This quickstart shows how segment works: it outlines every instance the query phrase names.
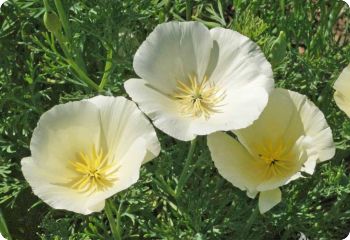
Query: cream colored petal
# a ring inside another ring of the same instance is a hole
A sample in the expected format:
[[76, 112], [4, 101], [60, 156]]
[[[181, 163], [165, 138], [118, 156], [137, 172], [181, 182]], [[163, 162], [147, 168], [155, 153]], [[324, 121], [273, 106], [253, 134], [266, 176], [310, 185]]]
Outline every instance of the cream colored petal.
[[233, 138], [226, 134], [221, 132], [217, 132], [209, 135], [207, 141], [208, 146], [211, 153], [211, 157], [215, 165], [219, 172], [223, 177], [234, 185], [242, 190], [248, 190], [248, 192], [253, 193], [256, 191], [256, 187], [260, 184], [263, 168], [262, 170], [261, 166], [258, 161], [255, 160], [244, 147]]
[[137, 182], [139, 178], [141, 165], [147, 153], [146, 148], [147, 143], [144, 138], [140, 137], [140, 138], [135, 140], [129, 147], [126, 152], [121, 159], [115, 161], [118, 170], [116, 174], [116, 179], [114, 183], [114, 186], [105, 191], [97, 192], [92, 195], [89, 199], [90, 210], [95, 209], [101, 209], [102, 205], [101, 202], [122, 191], [128, 188]]
[[33, 160], [46, 171], [50, 172], [54, 175], [67, 169], [68, 162], [74, 160], [79, 152], [89, 152], [94, 145], [98, 146], [100, 142], [100, 121], [99, 112], [95, 105], [87, 102], [80, 101], [78, 102], [70, 102], [65, 104], [57, 105], [42, 115], [38, 122], [38, 124], [33, 133], [30, 145]]
[[22, 167], [22, 171], [25, 178], [30, 185], [35, 195], [36, 195], [46, 203], [54, 209], [58, 209], [67, 210], [82, 214], [88, 214], [92, 213], [94, 209], [90, 209], [89, 200], [87, 197], [69, 188], [62, 186], [62, 180], [61, 176], [66, 177], [67, 175], [65, 171], [56, 172], [56, 174], [48, 172], [46, 169], [41, 167], [37, 163], [32, 157], [22, 159], [21, 163]]
[[137, 102], [140, 108], [147, 116], [151, 118], [154, 125], [161, 130], [167, 134], [175, 138], [183, 141], [187, 141], [191, 140], [195, 138], [196, 134], [191, 131], [191, 118], [188, 118], [181, 115], [178, 110], [178, 107], [173, 99], [149, 86], [145, 80], [141, 79], [131, 79], [125, 82], [124, 86], [127, 92], [135, 102]]
[[[116, 166], [119, 166], [117, 174], [117, 178], [114, 183], [114, 186], [104, 191], [98, 191], [90, 194], [79, 192], [71, 188], [64, 185], [61, 181], [61, 176], [67, 177], [66, 172], [59, 172], [59, 174], [55, 174], [48, 172], [34, 161], [31, 157], [25, 158], [21, 161], [22, 171], [26, 179], [32, 188], [34, 193], [46, 203], [56, 209], [63, 209], [86, 215], [95, 212], [101, 211], [104, 207], [104, 201], [108, 198], [121, 191], [124, 190], [138, 181], [141, 164], [145, 157], [146, 153], [146, 142], [142, 137], [135, 140], [129, 147], [123, 157], [123, 158], [116, 162]], [[70, 180], [66, 177], [66, 181]]]
[[235, 31], [222, 28], [215, 28], [210, 30], [210, 33], [214, 41], [214, 46], [212, 51], [211, 58], [207, 73], [211, 81], [226, 89], [234, 89], [237, 91], [242, 88], [248, 87], [259, 87], [263, 89], [267, 92], [273, 91], [274, 84], [273, 75], [271, 66], [260, 49], [257, 44], [252, 41], [248, 38]]
[[349, 118], [350, 116], [350, 96], [345, 95], [342, 93], [338, 91], [337, 90], [334, 94], [334, 98], [337, 105], [340, 109], [346, 113]]
[[100, 212], [104, 209], [105, 205], [105, 200], [104, 200], [100, 202], [99, 202], [94, 205], [89, 206], [89, 211], [94, 212]]
[[127, 152], [123, 157], [120, 162], [120, 168], [118, 171], [118, 179], [116, 189], [119, 191], [123, 190], [129, 187], [133, 184], [136, 183], [139, 177], [141, 164], [143, 159], [146, 155], [147, 152], [144, 150], [147, 143], [144, 138], [140, 138], [135, 141], [129, 148]]
[[247, 191], [247, 196], [250, 198], [254, 199], [259, 192], [256, 190], [254, 191]]
[[176, 88], [176, 84], [177, 80], [183, 80], [187, 79], [189, 74], [197, 75], [198, 79], [202, 79], [205, 73], [208, 63], [213, 42], [211, 38], [209, 30], [201, 23], [197, 22], [169, 22], [158, 25], [142, 44], [135, 54], [133, 65], [136, 73], [154, 87], [166, 93], [172, 93]]
[[268, 104], [261, 116], [253, 125], [247, 128], [235, 131], [241, 142], [251, 151], [253, 155], [258, 155], [261, 150], [261, 145], [265, 148], [270, 148], [281, 143], [290, 147], [294, 145], [295, 141], [303, 135], [312, 138], [312, 146], [318, 153], [318, 157], [321, 162], [329, 159], [334, 156], [335, 150], [332, 133], [323, 114], [312, 102], [308, 100], [306, 96], [284, 89], [276, 89], [271, 93]]
[[331, 159], [335, 154], [335, 144], [334, 144], [332, 131], [329, 126], [323, 113], [319, 110], [317, 106], [309, 100], [306, 96], [292, 91], [279, 89], [280, 92], [288, 93], [294, 103], [297, 107], [303, 124], [304, 131], [306, 136], [312, 138], [312, 143], [310, 144], [318, 154], [318, 161], [325, 161]]
[[277, 188], [272, 190], [261, 192], [260, 191], [259, 198], [259, 204], [258, 202], [260, 213], [262, 214], [270, 210], [271, 209], [280, 202], [281, 202], [282, 196], [281, 192], [279, 188]]
[[114, 157], [118, 159], [123, 157], [123, 156], [136, 139], [143, 138], [147, 144], [146, 146], [147, 150], [147, 155], [145, 156], [144, 163], [158, 156], [160, 149], [160, 145], [155, 130], [143, 113], [139, 110], [134, 102], [130, 101], [123, 97], [116, 97], [98, 96], [87, 100], [88, 101], [96, 105], [99, 110], [101, 117], [101, 123], [107, 146], [107, 149], [114, 152]]
[[341, 110], [343, 110], [350, 118], [350, 65], [348, 65], [342, 72], [336, 81], [334, 85], [334, 89], [336, 90], [334, 97], [336, 103]]
[[240, 142], [245, 145], [248, 150], [255, 156], [263, 153], [264, 149], [270, 149], [275, 148], [282, 144], [291, 147], [295, 144], [295, 142], [300, 136], [304, 135], [303, 126], [296, 107], [288, 94], [279, 90], [274, 90], [270, 95], [267, 105], [260, 117], [254, 122], [254, 124], [244, 129], [234, 131], [238, 137]]
[[241, 89], [241, 91], [226, 91], [226, 97], [219, 108], [217, 113], [213, 114], [209, 119], [200, 118], [192, 120], [191, 124], [191, 128], [193, 132], [197, 135], [206, 135], [218, 131], [227, 131], [235, 129], [239, 129], [244, 128], [252, 124], [260, 115], [264, 109], [267, 103], [268, 99], [268, 93], [263, 89], [259, 87], [257, 88], [249, 88]]

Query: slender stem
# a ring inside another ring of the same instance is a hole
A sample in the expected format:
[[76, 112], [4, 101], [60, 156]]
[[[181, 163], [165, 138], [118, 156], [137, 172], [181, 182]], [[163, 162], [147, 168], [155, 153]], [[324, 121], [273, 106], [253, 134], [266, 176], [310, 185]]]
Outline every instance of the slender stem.
[[56, 31], [55, 36], [67, 59], [68, 64], [73, 68], [73, 69], [86, 84], [95, 90], [99, 91], [99, 86], [91, 79], [88, 76], [83, 69], [81, 69], [79, 65], [74, 61], [67, 47], [66, 46], [66, 40], [62, 34], [61, 32], [57, 32]]
[[192, 14], [192, 0], [186, 0], [186, 20], [189, 21], [191, 20]]
[[191, 143], [188, 153], [183, 170], [182, 171], [179, 180], [176, 190], [176, 195], [178, 198], [181, 194], [183, 188], [189, 176], [189, 169], [194, 153], [197, 141], [197, 138], [196, 138], [192, 140]]
[[122, 240], [122, 238], [120, 232], [120, 220], [119, 211], [121, 207], [120, 205], [117, 216], [117, 223], [115, 220], [113, 213], [113, 203], [111, 199], [107, 199], [109, 200], [106, 200], [105, 211], [105, 213], [108, 219], [113, 237], [114, 240]]
[[113, 50], [112, 48], [108, 48], [107, 50], [107, 54], [105, 67], [103, 76], [99, 86], [99, 91], [102, 91], [104, 88], [107, 81], [108, 80], [111, 73], [112, 65]]
[[70, 27], [68, 18], [64, 10], [61, 0], [55, 0], [55, 5], [57, 9], [59, 17], [63, 27], [65, 35], [66, 36], [71, 47], [75, 54], [75, 58], [80, 68], [85, 72], [86, 72], [86, 67], [81, 54], [80, 49], [77, 49], [72, 43], [72, 33]]
[[99, 91], [99, 87], [94, 81], [90, 79], [87, 75], [72, 59], [68, 59], [68, 61], [70, 65], [79, 76], [86, 84], [92, 88], [97, 91]]
[[43, 0], [46, 11], [50, 11], [51, 10], [50, 6], [48, 2], [48, 0]]
[[57, 9], [61, 22], [65, 33], [69, 40], [70, 40], [72, 36], [69, 24], [68, 19], [65, 13], [61, 0], [55, 0], [55, 5]]
[[72, 58], [70, 53], [66, 45], [66, 40], [60, 31], [59, 32], [55, 32], [54, 35], [56, 38], [60, 46], [63, 51], [66, 58], [70, 59]]

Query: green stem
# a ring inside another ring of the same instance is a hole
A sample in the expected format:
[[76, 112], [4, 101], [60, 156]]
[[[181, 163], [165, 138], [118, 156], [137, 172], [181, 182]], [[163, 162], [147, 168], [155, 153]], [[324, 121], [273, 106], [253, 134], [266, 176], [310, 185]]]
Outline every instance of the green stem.
[[86, 72], [86, 68], [81, 53], [79, 49], [73, 47], [72, 40], [72, 33], [70, 27], [68, 18], [66, 14], [63, 6], [61, 0], [55, 0], [55, 5], [57, 9], [58, 13], [62, 26], [64, 30], [65, 35], [67, 38], [70, 45], [74, 51], [76, 60], [80, 68]]
[[180, 176], [178, 184], [176, 190], [176, 195], [178, 198], [181, 194], [183, 188], [189, 176], [189, 168], [192, 161], [197, 141], [197, 138], [196, 138], [192, 140], [191, 143], [188, 154], [186, 159], [185, 164]]
[[122, 238], [120, 232], [120, 218], [119, 214], [121, 206], [120, 204], [117, 216], [117, 223], [115, 220], [113, 213], [113, 203], [111, 199], [107, 199], [109, 200], [106, 200], [105, 211], [106, 216], [107, 216], [110, 226], [112, 234], [114, 240], [122, 240]]
[[192, 0], [186, 0], [186, 20], [189, 21], [191, 20], [192, 14]]
[[46, 11], [50, 11], [51, 10], [50, 6], [48, 2], [48, 0], [43, 0]]
[[66, 40], [62, 34], [61, 32], [56, 32], [54, 34], [67, 59], [68, 64], [69, 64], [82, 80], [90, 87], [97, 91], [99, 91], [99, 86], [91, 79], [88, 76], [83, 69], [81, 69], [79, 65], [74, 61], [67, 47], [66, 46]]
[[68, 19], [65, 13], [61, 0], [55, 0], [55, 5], [57, 9], [61, 22], [65, 33], [69, 40], [71, 40], [71, 36], [72, 37], [70, 28], [69, 24]]
[[66, 40], [60, 31], [58, 32], [54, 32], [54, 36], [55, 36], [60, 46], [63, 51], [66, 58], [70, 59], [72, 58], [70, 53], [66, 45]]
[[95, 90], [98, 91], [100, 90], [98, 85], [92, 80], [88, 77], [86, 73], [73, 61], [75, 60], [69, 59], [68, 58], [68, 62], [73, 69], [86, 84]]
[[99, 86], [99, 91], [102, 91], [104, 89], [105, 85], [107, 82], [111, 73], [112, 65], [113, 50], [112, 48], [108, 48], [107, 50], [107, 54], [105, 67], [103, 76]]

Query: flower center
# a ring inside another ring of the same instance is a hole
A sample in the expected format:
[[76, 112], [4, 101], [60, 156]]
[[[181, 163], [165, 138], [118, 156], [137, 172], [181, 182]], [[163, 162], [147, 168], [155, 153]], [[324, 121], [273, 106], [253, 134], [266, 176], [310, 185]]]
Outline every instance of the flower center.
[[103, 150], [97, 151], [94, 145], [89, 155], [83, 152], [79, 152], [78, 157], [76, 160], [70, 162], [70, 167], [77, 175], [66, 185], [80, 192], [90, 194], [97, 191], [103, 191], [113, 186], [113, 183], [117, 180], [116, 173], [119, 169], [119, 165], [111, 164], [106, 160], [108, 159], [107, 154], [104, 154]]
[[[260, 160], [262, 160], [266, 168], [265, 169], [265, 173], [267, 178], [270, 178], [276, 176], [283, 176], [287, 174], [288, 174], [291, 169], [291, 162], [287, 160], [289, 159], [288, 155], [285, 154], [286, 150], [286, 146], [283, 145], [285, 144], [279, 144], [278, 146], [274, 146], [269, 148], [264, 148], [259, 155], [258, 154]], [[288, 159], [285, 158], [287, 157]]]
[[207, 120], [213, 113], [217, 113], [219, 112], [218, 108], [220, 107], [219, 103], [223, 100], [225, 96], [224, 93], [219, 94], [219, 89], [208, 81], [206, 75], [201, 82], [198, 81], [196, 76], [189, 75], [189, 83], [185, 83], [181, 81], [177, 81], [177, 89], [173, 96], [178, 102], [181, 111], [184, 115], [194, 117], [200, 117], [204, 116]]

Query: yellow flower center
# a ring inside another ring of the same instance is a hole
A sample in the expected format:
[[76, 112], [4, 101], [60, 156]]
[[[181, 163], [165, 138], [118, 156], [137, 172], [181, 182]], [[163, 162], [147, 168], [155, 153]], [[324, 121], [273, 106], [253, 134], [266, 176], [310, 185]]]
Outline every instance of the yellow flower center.
[[80, 152], [77, 159], [70, 162], [70, 167], [77, 175], [66, 185], [80, 192], [90, 194], [97, 191], [103, 191], [113, 186], [113, 183], [117, 180], [116, 173], [119, 169], [119, 165], [111, 164], [107, 161], [108, 155], [103, 153], [102, 149], [99, 151], [96, 150], [95, 146], [93, 146], [91, 153], [87, 154], [83, 152]]
[[288, 151], [288, 148], [282, 143], [281, 143], [276, 146], [262, 148], [260, 152], [261, 152], [258, 156], [261, 161], [262, 159], [264, 166], [265, 164], [265, 178], [269, 178], [277, 176], [284, 176], [290, 172], [293, 168], [293, 162], [289, 160], [293, 159], [292, 152]]
[[177, 81], [177, 89], [173, 96], [178, 102], [180, 110], [184, 115], [192, 117], [199, 117], [203, 116], [207, 119], [214, 113], [218, 113], [219, 111], [220, 103], [225, 97], [224, 93], [219, 94], [219, 89], [214, 85], [209, 82], [206, 75], [201, 82], [198, 81], [196, 76], [189, 75], [189, 83], [185, 83], [181, 81]]

